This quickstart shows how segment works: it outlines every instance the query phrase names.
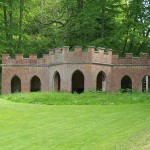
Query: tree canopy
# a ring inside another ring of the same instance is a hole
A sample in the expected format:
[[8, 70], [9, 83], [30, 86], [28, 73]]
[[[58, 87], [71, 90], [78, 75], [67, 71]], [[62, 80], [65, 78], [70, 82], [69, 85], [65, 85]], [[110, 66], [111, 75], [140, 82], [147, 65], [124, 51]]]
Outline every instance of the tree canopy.
[[141, 52], [146, 52], [150, 54], [150, 0], [81, 0], [31, 0], [33, 1], [25, 0], [0, 0], [0, 53], [9, 53], [13, 55], [16, 53], [22, 53], [27, 56], [30, 53], [35, 53], [39, 55], [43, 54], [48, 52], [50, 48], [60, 47], [66, 45], [68, 45], [72, 47], [76, 45], [89, 46], [93, 45], [107, 48], [111, 48], [117, 53], [121, 55], [131, 52], [137, 55]]

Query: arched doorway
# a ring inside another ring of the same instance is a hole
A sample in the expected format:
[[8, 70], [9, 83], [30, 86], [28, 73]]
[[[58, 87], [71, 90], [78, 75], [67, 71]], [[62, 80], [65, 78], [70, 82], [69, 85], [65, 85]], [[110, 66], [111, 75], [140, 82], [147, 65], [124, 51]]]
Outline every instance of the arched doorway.
[[106, 91], [106, 77], [105, 73], [101, 71], [101, 72], [98, 73], [97, 77], [97, 81], [96, 90], [102, 91]]
[[132, 81], [130, 77], [126, 75], [126, 76], [123, 77], [121, 81], [121, 89], [125, 92], [129, 90], [132, 90]]
[[21, 92], [21, 81], [19, 77], [18, 76], [14, 76], [11, 81], [11, 93], [20, 92]]
[[72, 76], [72, 90], [73, 94], [74, 92], [81, 93], [84, 91], [84, 76], [82, 72], [78, 70], [74, 72]]
[[54, 77], [54, 90], [56, 91], [60, 91], [60, 74], [57, 72], [55, 72]]
[[148, 92], [146, 93], [150, 92], [150, 76], [145, 76], [142, 81], [142, 92]]
[[31, 83], [30, 91], [33, 92], [41, 91], [41, 82], [39, 78], [40, 77], [35, 76], [33, 78], [32, 76]]

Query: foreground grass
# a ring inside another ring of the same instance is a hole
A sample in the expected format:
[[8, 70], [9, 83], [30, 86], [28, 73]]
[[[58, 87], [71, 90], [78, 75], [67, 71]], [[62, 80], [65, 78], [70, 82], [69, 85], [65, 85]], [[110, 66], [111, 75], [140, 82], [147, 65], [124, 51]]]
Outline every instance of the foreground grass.
[[[18, 94], [3, 96], [0, 99], [0, 149], [5, 150], [13, 149], [14, 150], [51, 150], [150, 150], [150, 101], [149, 95], [135, 93], [137, 94], [119, 94], [91, 93], [89, 92], [78, 95], [78, 94], [73, 95], [65, 93], [46, 93]], [[33, 103], [50, 104], [48, 105], [26, 104], [24, 103]], [[22, 103], [15, 103], [10, 101], [20, 102]], [[71, 104], [82, 104], [80, 105], [69, 105]], [[93, 105], [95, 104], [103, 104], [101, 105]], [[60, 105], [53, 105], [55, 104], [62, 104]], [[82, 105], [87, 104], [89, 105]]]
[[3, 96], [1, 97], [3, 98], [14, 102], [21, 103], [43, 104], [52, 105], [96, 105], [98, 104], [103, 105], [126, 104], [149, 103], [150, 105], [150, 94], [138, 93], [117, 93], [111, 94], [99, 92], [87, 92], [80, 94], [62, 93], [52, 93], [49, 92], [45, 93], [20, 93]]

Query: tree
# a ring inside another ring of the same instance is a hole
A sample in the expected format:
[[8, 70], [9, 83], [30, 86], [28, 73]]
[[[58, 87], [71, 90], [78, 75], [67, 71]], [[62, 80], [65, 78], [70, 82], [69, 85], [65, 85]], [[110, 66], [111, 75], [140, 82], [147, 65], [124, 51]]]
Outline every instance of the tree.
[[18, 45], [18, 49], [22, 48], [21, 47], [22, 31], [22, 24], [23, 16], [24, 4], [24, 0], [20, 0], [20, 11], [19, 24], [19, 32]]
[[91, 45], [114, 49], [114, 51], [123, 55], [128, 52], [132, 52], [137, 55], [141, 52], [149, 52], [150, 46], [150, 10], [149, 6], [150, 4], [149, 0], [103, 0], [57, 0], [42, 0], [44, 1], [38, 0], [31, 1], [25, 0], [1, 0], [0, 5], [0, 45], [1, 53], [23, 53], [27, 55], [30, 53], [36, 53], [40, 55], [47, 52], [51, 48], [67, 45], [73, 46], [78, 45], [86, 46]]

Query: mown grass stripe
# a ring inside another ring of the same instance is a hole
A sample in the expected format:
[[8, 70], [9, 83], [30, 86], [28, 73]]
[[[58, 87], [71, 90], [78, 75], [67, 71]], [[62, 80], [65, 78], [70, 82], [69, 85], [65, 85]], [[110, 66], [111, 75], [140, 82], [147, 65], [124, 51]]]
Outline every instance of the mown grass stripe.
[[[78, 149], [89, 150], [101, 149], [110, 150], [120, 146], [125, 147], [123, 143], [128, 143], [128, 148], [133, 147], [131, 143], [127, 141], [133, 138], [131, 137], [136, 137], [136, 135], [143, 137], [140, 133], [144, 130], [148, 132], [150, 131], [148, 128], [150, 125], [150, 106], [149, 102], [145, 101], [141, 103], [137, 102], [131, 105], [123, 102], [122, 104], [105, 105], [52, 105], [54, 106], [31, 104], [18, 104], [3, 100], [0, 100], [0, 148], [5, 149], [9, 149], [14, 148], [14, 150], [19, 149], [24, 150], [28, 149], [30, 150], [39, 149], [50, 150], [48, 149], [63, 150], [70, 149], [74, 150]], [[139, 140], [135, 145], [142, 145]], [[145, 148], [148, 144], [145, 141]], [[146, 138], [146, 132], [144, 132]]]

